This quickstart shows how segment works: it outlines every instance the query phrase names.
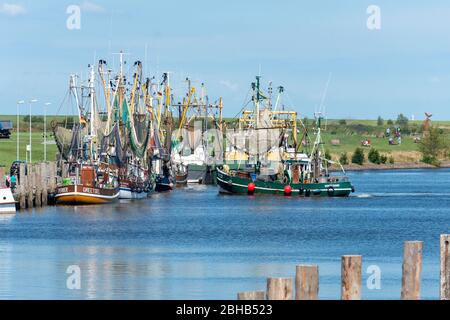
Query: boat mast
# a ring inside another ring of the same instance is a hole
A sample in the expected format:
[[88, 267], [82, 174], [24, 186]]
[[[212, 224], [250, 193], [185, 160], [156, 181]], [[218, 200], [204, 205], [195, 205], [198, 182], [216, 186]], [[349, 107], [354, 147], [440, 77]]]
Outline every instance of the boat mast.
[[92, 64], [91, 67], [89, 83], [89, 87], [90, 105], [90, 149], [91, 158], [95, 158], [94, 151], [94, 144], [96, 136], [96, 128], [95, 121], [96, 117], [95, 108], [95, 74], [94, 67]]
[[72, 92], [72, 93], [74, 96], [77, 108], [79, 120], [80, 124], [82, 120], [81, 106], [80, 106], [78, 94], [76, 84], [76, 76], [77, 75], [73, 74], [71, 75], [70, 76], [70, 89]]

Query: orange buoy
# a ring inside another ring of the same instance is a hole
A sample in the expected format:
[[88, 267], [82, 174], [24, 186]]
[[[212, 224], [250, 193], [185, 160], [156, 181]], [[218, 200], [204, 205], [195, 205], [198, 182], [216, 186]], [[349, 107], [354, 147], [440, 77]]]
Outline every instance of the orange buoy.
[[254, 193], [255, 189], [255, 184], [252, 182], [251, 181], [248, 185], [248, 193], [250, 194]]
[[284, 188], [284, 193], [286, 196], [290, 196], [292, 193], [292, 187], [290, 185], [286, 185]]

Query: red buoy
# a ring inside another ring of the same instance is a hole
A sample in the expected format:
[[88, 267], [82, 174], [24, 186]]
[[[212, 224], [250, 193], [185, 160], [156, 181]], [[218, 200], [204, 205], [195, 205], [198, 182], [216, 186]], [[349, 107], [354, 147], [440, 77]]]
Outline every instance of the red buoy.
[[284, 187], [284, 193], [286, 196], [290, 196], [292, 193], [292, 187], [289, 185], [288, 185]]
[[252, 194], [253, 192], [254, 194], [255, 188], [255, 184], [252, 182], [251, 181], [248, 185], [248, 193]]

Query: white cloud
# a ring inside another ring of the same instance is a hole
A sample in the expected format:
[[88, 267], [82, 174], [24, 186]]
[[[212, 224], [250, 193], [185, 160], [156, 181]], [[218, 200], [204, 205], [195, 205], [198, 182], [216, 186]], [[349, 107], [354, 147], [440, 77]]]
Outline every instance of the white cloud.
[[433, 77], [428, 78], [428, 82], [431, 83], [436, 84], [441, 82], [441, 81], [440, 77], [436, 76], [431, 76]]
[[236, 83], [232, 83], [226, 80], [222, 80], [221, 79], [220, 84], [224, 86], [230, 90], [232, 91], [236, 91], [238, 89], [238, 85]]
[[101, 13], [105, 12], [105, 8], [93, 2], [88, 1], [84, 1], [80, 6], [81, 10], [85, 12], [97, 13]]
[[26, 13], [26, 10], [24, 6], [18, 4], [2, 3], [4, 4], [0, 4], [0, 13], [3, 14], [10, 16], [15, 16], [22, 15]]

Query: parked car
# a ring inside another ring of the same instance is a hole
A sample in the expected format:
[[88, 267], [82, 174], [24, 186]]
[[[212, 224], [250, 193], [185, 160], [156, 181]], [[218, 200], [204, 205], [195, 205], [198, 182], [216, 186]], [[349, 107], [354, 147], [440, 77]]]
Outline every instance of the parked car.
[[13, 122], [9, 120], [0, 120], [0, 138], [4, 138], [9, 139], [11, 134], [11, 130], [13, 129]]

